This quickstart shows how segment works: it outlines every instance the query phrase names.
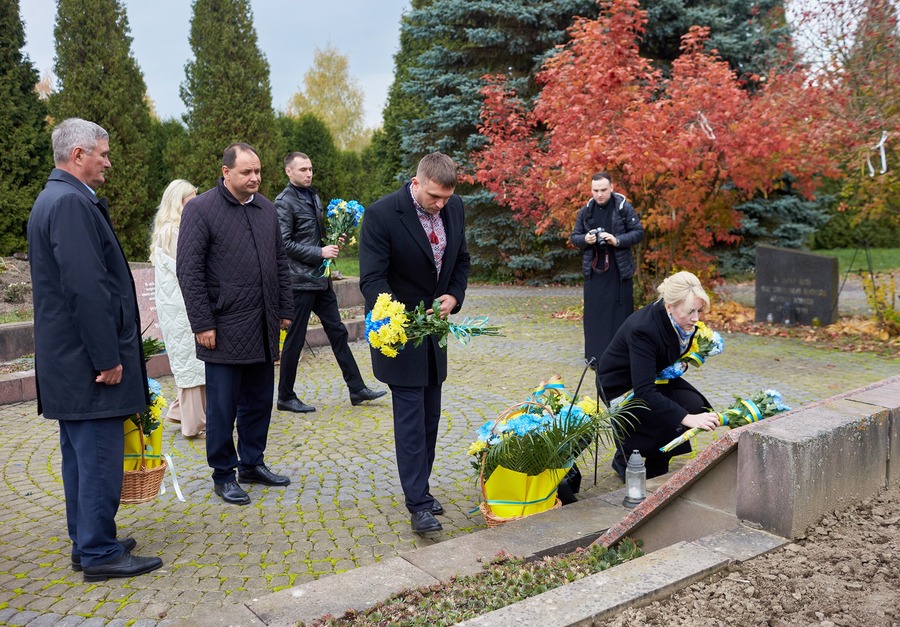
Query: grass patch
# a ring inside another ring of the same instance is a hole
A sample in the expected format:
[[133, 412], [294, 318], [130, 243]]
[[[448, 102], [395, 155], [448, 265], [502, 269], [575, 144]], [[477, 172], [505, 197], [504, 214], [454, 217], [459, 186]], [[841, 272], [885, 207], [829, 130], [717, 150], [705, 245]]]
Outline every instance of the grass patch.
[[[852, 272], [862, 272], [867, 273], [869, 268], [865, 249], [844, 248], [846, 249], [817, 250], [812, 252], [826, 256], [837, 257], [839, 261], [839, 271], [843, 275], [848, 269]], [[870, 248], [874, 272], [879, 273], [885, 273], [900, 270], [900, 248]]]
[[348, 611], [343, 617], [326, 616], [316, 621], [312, 625], [345, 626], [408, 625], [449, 626], [471, 619], [607, 569], [644, 555], [638, 544], [626, 537], [615, 550], [596, 545], [588, 548], [527, 563], [522, 558], [513, 558], [502, 553], [485, 567], [485, 572], [456, 578], [449, 581], [399, 593], [363, 612]]
[[0, 314], [0, 324], [14, 323], [34, 320], [33, 319], [33, 309], [21, 309], [11, 312]]
[[342, 275], [350, 277], [359, 277], [359, 261], [358, 256], [339, 256], [332, 266], [332, 270], [338, 270]]

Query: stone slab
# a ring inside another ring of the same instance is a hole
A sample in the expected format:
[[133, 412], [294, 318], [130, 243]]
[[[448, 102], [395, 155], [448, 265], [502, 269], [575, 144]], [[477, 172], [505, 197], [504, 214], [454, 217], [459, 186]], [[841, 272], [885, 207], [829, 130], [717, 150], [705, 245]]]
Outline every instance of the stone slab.
[[626, 534], [633, 539], [641, 540], [643, 549], [647, 554], [682, 541], [693, 541], [713, 532], [719, 532], [737, 527], [741, 523], [733, 512], [723, 511], [696, 503], [681, 497], [676, 497], [665, 504], [664, 508], [650, 516], [646, 517], [642, 524]]
[[36, 399], [36, 390], [35, 379], [33, 370], [18, 372], [0, 375], [0, 404], [6, 404], [19, 402]]
[[835, 510], [875, 494], [886, 485], [890, 420], [887, 410], [873, 414], [871, 405], [843, 399], [784, 414], [779, 420], [763, 421], [743, 433], [738, 452], [741, 478], [737, 485], [737, 514], [739, 518], [758, 524], [767, 531], [792, 539], [798, 537], [825, 512]]
[[[326, 577], [277, 592], [247, 604], [251, 611], [267, 625], [293, 625], [301, 621], [311, 621], [327, 614], [339, 616], [349, 609], [360, 611], [367, 609], [400, 591], [435, 584], [437, 580], [401, 557], [394, 557], [373, 565]], [[207, 627], [206, 623], [194, 623], [203, 627]]]
[[831, 324], [838, 315], [838, 281], [839, 277], [838, 262], [836, 258], [818, 254], [764, 245], [758, 245], [756, 257], [755, 288], [755, 322], [774, 322], [780, 324], [800, 324], [809, 325], [817, 322], [823, 325]]
[[743, 524], [728, 530], [719, 533], [708, 535], [693, 542], [697, 545], [715, 551], [735, 561], [742, 562], [762, 555], [790, 543], [789, 539], [750, 527]]
[[23, 322], [2, 324], [3, 331], [0, 335], [0, 361], [8, 361], [34, 353], [33, 323], [29, 321]]
[[679, 543], [637, 559], [465, 622], [459, 625], [485, 627], [549, 627], [577, 625], [590, 625], [594, 621], [610, 617], [620, 608], [647, 604], [699, 580], [727, 566], [729, 559], [720, 553], [692, 543]]

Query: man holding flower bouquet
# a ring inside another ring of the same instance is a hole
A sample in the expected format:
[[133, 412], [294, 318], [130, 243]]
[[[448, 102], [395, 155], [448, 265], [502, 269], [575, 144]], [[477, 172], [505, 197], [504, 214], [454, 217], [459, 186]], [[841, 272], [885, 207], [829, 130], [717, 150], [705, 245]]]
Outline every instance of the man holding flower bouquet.
[[623, 442], [617, 448], [612, 465], [624, 482], [626, 456], [636, 449], [645, 458], [648, 478], [666, 474], [671, 457], [689, 452], [691, 448], [689, 441], [667, 452], [658, 450], [686, 429], [697, 428], [709, 431], [720, 425], [718, 415], [711, 410], [711, 403], [683, 378], [661, 379], [658, 374], [676, 362], [684, 360], [689, 352], [700, 316], [709, 307], [709, 299], [696, 276], [689, 272], [679, 272], [664, 280], [657, 290], [660, 298], [631, 315], [619, 329], [600, 359], [597, 372], [604, 391], [611, 399], [633, 390], [635, 398], [643, 401], [644, 407], [633, 407], [633, 424], [625, 429]]
[[322, 272], [322, 261], [337, 259], [340, 247], [335, 244], [322, 245], [325, 237], [325, 220], [321, 200], [312, 185], [313, 169], [310, 158], [302, 152], [291, 152], [284, 160], [285, 170], [290, 183], [275, 199], [281, 233], [289, 263], [293, 291], [294, 317], [286, 335], [282, 351], [278, 389], [277, 409], [301, 413], [315, 412], [315, 408], [299, 399], [293, 389], [299, 360], [306, 336], [310, 314], [314, 312], [320, 320], [348, 388], [351, 402], [353, 406], [385, 396], [386, 392], [371, 390], [366, 386], [348, 344], [348, 332], [340, 317], [338, 304], [331, 279]]
[[[465, 239], [464, 206], [454, 191], [457, 180], [456, 164], [442, 153], [430, 153], [419, 162], [416, 175], [409, 184], [373, 203], [366, 211], [360, 239], [360, 288], [365, 298], [367, 312], [372, 310], [380, 294], [387, 294], [410, 311], [424, 301], [426, 307], [445, 318], [461, 309], [467, 285], [470, 261]], [[373, 348], [371, 354], [375, 377], [390, 386], [392, 393], [396, 453], [399, 475], [413, 531], [418, 534], [439, 531], [443, 528], [435, 517], [445, 510], [431, 494], [429, 481], [434, 461], [441, 408], [441, 388], [447, 374], [447, 352], [438, 345], [438, 338], [429, 335], [417, 346], [410, 342], [392, 358]]]

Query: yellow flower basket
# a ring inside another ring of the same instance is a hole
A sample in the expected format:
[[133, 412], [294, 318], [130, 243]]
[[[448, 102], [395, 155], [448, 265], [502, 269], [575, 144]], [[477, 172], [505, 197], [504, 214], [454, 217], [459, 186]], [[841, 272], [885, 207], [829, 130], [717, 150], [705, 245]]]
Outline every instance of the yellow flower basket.
[[125, 440], [124, 471], [140, 469], [143, 458], [146, 468], [154, 468], [159, 466], [163, 463], [162, 452], [162, 444], [163, 430], [161, 425], [154, 430], [148, 438], [144, 437], [140, 429], [129, 419], [124, 422]]
[[151, 433], [150, 438], [145, 438], [141, 429], [134, 424], [131, 420], [127, 418], [124, 422], [125, 436], [125, 448], [124, 471], [121, 498], [121, 503], [136, 504], [149, 501], [158, 496], [167, 465], [162, 456], [162, 424]]
[[495, 469], [487, 481], [483, 481], [484, 506], [482, 510], [487, 520], [486, 508], [496, 519], [515, 519], [543, 512], [558, 507], [557, 490], [559, 484], [569, 469], [548, 469], [535, 476], [528, 475], [499, 466]]

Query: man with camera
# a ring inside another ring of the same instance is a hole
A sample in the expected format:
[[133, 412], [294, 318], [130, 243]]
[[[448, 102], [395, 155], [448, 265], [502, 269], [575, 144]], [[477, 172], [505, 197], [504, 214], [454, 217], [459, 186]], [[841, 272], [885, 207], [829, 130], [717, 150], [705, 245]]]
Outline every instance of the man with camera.
[[583, 251], [582, 270], [584, 278], [584, 315], [585, 359], [598, 361], [620, 326], [634, 310], [633, 289], [633, 277], [635, 273], [635, 263], [630, 249], [643, 239], [644, 231], [633, 206], [622, 194], [614, 193], [610, 175], [603, 171], [592, 176], [591, 189], [592, 198], [578, 213], [574, 229], [570, 237], [571, 243]]

